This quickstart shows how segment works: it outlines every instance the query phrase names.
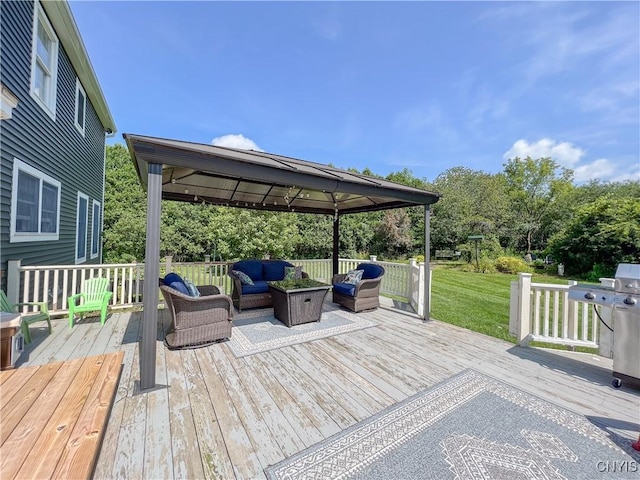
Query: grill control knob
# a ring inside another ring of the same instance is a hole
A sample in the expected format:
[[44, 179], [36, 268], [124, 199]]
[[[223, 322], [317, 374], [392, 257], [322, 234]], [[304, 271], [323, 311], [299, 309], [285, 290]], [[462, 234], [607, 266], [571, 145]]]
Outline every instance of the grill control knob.
[[592, 292], [588, 292], [583, 296], [588, 300], [594, 300], [595, 298], [595, 294]]
[[623, 304], [624, 303], [627, 305], [635, 305], [637, 302], [638, 301], [634, 298], [630, 296], [629, 296], [623, 300]]

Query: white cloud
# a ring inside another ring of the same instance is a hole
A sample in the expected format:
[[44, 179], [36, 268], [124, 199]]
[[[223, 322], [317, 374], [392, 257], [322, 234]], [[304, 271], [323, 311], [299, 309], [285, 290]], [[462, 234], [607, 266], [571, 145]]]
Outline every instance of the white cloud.
[[557, 143], [555, 140], [544, 138], [536, 142], [530, 143], [523, 139], [517, 140], [509, 150], [503, 154], [503, 158], [508, 159], [517, 157], [522, 158], [530, 157], [534, 159], [549, 157], [560, 165], [569, 168], [573, 168], [579, 162], [585, 151], [568, 142]]
[[640, 163], [636, 161], [635, 165], [631, 164], [621, 164], [613, 162], [608, 159], [598, 159], [586, 165], [582, 165], [574, 169], [574, 181], [578, 183], [586, 182], [592, 180], [596, 180], [613, 182], [636, 181], [640, 181]]
[[592, 180], [610, 179], [616, 172], [617, 167], [608, 159], [598, 159], [588, 164], [581, 165], [574, 168], [574, 182], [579, 183], [586, 182]]
[[264, 150], [257, 146], [257, 144], [252, 140], [245, 137], [241, 134], [228, 134], [218, 137], [214, 138], [211, 143], [216, 146], [219, 146], [233, 148], [247, 150], [251, 150], [263, 152]]
[[634, 159], [632, 163], [626, 162], [616, 162], [606, 158], [597, 159], [589, 163], [578, 164], [586, 152], [568, 142], [557, 143], [553, 140], [545, 138], [533, 143], [529, 143], [525, 140], [521, 139], [515, 142], [510, 150], [502, 156], [506, 159], [511, 159], [515, 157], [524, 158], [528, 156], [534, 159], [549, 157], [564, 167], [572, 169], [574, 174], [573, 179], [575, 183], [582, 183], [594, 180], [606, 182], [640, 181], [640, 162]]

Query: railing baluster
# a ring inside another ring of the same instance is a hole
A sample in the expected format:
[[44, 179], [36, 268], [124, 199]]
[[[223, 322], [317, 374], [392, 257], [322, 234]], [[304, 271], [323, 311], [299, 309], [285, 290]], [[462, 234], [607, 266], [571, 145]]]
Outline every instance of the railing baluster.
[[554, 338], [558, 338], [559, 324], [558, 326], [559, 318], [559, 292], [554, 290], [553, 301], [553, 329], [552, 334]]

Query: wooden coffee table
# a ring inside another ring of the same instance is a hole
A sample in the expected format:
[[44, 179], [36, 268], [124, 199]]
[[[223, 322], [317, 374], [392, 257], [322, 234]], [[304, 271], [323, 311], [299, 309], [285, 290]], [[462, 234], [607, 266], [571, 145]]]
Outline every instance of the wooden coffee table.
[[311, 279], [303, 279], [299, 280], [288, 280], [269, 282], [269, 289], [272, 299], [275, 317], [289, 327], [310, 322], [320, 321], [324, 300], [331, 286]]

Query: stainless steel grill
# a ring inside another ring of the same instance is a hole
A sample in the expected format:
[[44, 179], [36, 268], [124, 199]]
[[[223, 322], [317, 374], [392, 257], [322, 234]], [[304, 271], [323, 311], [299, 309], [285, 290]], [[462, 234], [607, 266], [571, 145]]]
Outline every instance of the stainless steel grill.
[[633, 386], [640, 387], [640, 264], [619, 264], [616, 273], [614, 281], [614, 287], [610, 288], [581, 284], [569, 287], [569, 299], [612, 308], [613, 312], [613, 385], [617, 388], [621, 386], [623, 381]]

